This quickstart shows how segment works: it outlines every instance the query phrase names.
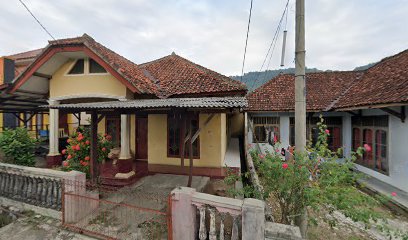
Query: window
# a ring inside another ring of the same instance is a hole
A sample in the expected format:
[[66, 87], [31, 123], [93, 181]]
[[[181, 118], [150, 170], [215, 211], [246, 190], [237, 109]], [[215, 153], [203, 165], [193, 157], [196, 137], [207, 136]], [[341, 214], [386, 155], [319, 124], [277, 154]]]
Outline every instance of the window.
[[[177, 114], [168, 115], [167, 121], [168, 127], [168, 157], [176, 157], [181, 158], [182, 139], [183, 133], [186, 137], [188, 134], [189, 124], [191, 125], [193, 135], [199, 128], [199, 118], [198, 114], [190, 115], [190, 121], [186, 126], [186, 130], [182, 129], [183, 117], [187, 117], [185, 115]], [[193, 147], [193, 158], [200, 158], [199, 145], [199, 136], [193, 144], [192, 149]], [[185, 146], [185, 157], [188, 158], [189, 156], [189, 148], [187, 143]]]
[[[327, 127], [330, 133], [327, 140], [329, 149], [333, 151], [337, 151], [338, 149], [342, 147], [342, 117], [324, 117], [324, 123]], [[312, 145], [316, 144], [318, 139], [319, 131], [317, 124], [321, 119], [317, 117], [307, 118], [307, 125], [306, 129], [307, 139], [311, 141]], [[290, 119], [290, 145], [295, 146], [295, 120], [292, 116]]]
[[[254, 117], [253, 119], [254, 131], [254, 136], [256, 141], [265, 143], [266, 142], [279, 141], [280, 139], [280, 133], [279, 129], [280, 125], [280, 118], [278, 117]], [[267, 138], [269, 137], [270, 139]]]
[[353, 151], [357, 150], [357, 148], [366, 144], [370, 146], [372, 150], [364, 153], [362, 158], [357, 159], [357, 163], [361, 165], [387, 175], [389, 171], [388, 166], [388, 141], [387, 137], [388, 131], [388, 116], [369, 116], [365, 117], [352, 117], [353, 131]]
[[106, 73], [107, 71], [99, 64], [94, 60], [93, 59], [89, 59], [89, 73]]
[[75, 63], [74, 65], [68, 73], [68, 74], [72, 75], [77, 74], [84, 74], [84, 59], [78, 59]]
[[387, 132], [383, 130], [376, 130], [375, 143], [375, 160], [376, 158], [375, 168], [380, 171], [384, 172], [388, 172], [387, 150]]
[[106, 130], [105, 128], [106, 133], [112, 137], [112, 142], [116, 148], [120, 146], [121, 130], [121, 120], [119, 116], [110, 116], [106, 117]]

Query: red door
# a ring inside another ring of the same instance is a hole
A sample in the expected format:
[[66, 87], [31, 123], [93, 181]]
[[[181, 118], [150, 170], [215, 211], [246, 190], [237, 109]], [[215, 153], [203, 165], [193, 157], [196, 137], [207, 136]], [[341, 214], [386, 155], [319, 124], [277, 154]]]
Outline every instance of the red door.
[[147, 117], [137, 117], [136, 120], [136, 159], [140, 159], [147, 160], [147, 155], [148, 157], [147, 150], [147, 135], [148, 131], [147, 121]]

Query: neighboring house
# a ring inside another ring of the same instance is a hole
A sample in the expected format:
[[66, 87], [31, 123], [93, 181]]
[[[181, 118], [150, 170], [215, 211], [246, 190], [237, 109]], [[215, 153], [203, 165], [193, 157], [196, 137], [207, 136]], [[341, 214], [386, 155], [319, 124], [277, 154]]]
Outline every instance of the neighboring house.
[[[85, 34], [80, 37], [49, 41], [49, 43], [26, 68], [22, 70], [7, 87], [6, 92], [11, 95], [16, 95], [29, 92], [45, 96], [51, 106], [49, 123], [50, 139], [50, 151], [47, 157], [50, 164], [61, 164], [61, 155], [58, 146], [62, 133], [72, 133], [78, 125], [88, 124], [89, 113], [98, 111], [99, 117], [98, 132], [110, 134], [114, 142], [121, 150], [119, 163], [125, 166], [119, 168], [120, 172], [127, 173], [131, 170], [128, 165], [136, 159], [147, 161], [149, 172], [186, 173], [189, 165], [187, 153], [185, 161], [181, 161], [181, 146], [187, 130], [191, 126], [193, 133], [200, 129], [199, 136], [193, 145], [194, 173], [198, 175], [224, 176], [228, 143], [230, 138], [242, 134], [243, 118], [239, 112], [246, 104], [245, 95], [247, 91], [245, 85], [194, 63], [174, 53], [159, 59], [139, 65], [132, 62], [102, 45], [89, 36]], [[41, 108], [37, 103], [37, 110]], [[182, 126], [184, 120], [187, 125]]]
[[[25, 108], [27, 102], [23, 100], [29, 100], [22, 97], [17, 98], [8, 96], [3, 93], [0, 96], [0, 102], [2, 106], [0, 110], [0, 131], [6, 128], [13, 128], [26, 125], [28, 129], [34, 133], [40, 130], [47, 128], [48, 119], [48, 115], [44, 114], [36, 114], [31, 118], [32, 112], [21, 113], [20, 108]], [[42, 50], [43, 49], [37, 49], [8, 56], [0, 57], [0, 90], [12, 82], [15, 76], [17, 76], [29, 65]], [[9, 108], [3, 108], [7, 104]]]
[[[344, 146], [343, 156], [350, 156], [350, 152], [365, 143], [372, 147], [372, 151], [364, 154], [362, 158], [357, 160], [357, 169], [380, 180], [408, 192], [408, 157], [406, 147], [408, 140], [408, 124], [406, 120], [408, 101], [408, 50], [407, 50], [393, 56], [386, 58], [364, 71], [342, 71], [311, 73], [306, 75], [307, 107], [307, 138], [315, 142], [317, 134], [316, 123], [320, 114], [322, 114], [330, 131], [329, 142], [329, 147], [334, 150]], [[265, 129], [271, 129], [285, 147], [294, 145], [294, 109], [295, 103], [293, 75], [281, 75], [272, 79], [248, 95], [249, 106], [247, 110], [254, 130], [249, 132], [249, 142], [261, 142], [267, 149]]]

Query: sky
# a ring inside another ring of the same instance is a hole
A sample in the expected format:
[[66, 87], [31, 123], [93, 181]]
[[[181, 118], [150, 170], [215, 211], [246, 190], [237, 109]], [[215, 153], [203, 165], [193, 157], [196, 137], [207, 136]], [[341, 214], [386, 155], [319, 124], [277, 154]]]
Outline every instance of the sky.
[[[75, 37], [87, 33], [99, 42], [136, 63], [147, 62], [170, 54], [174, 52], [192, 61], [226, 75], [239, 75], [241, 71], [249, 10], [250, 0], [126, 0], [23, 0], [30, 9], [55, 38]], [[408, 37], [407, 24], [408, 0], [306, 0], [306, 66], [327, 70], [351, 70], [355, 67], [378, 61], [386, 57], [408, 49]], [[0, 0], [0, 56], [45, 47], [50, 38], [24, 8], [18, 0]], [[254, 0], [245, 67], [244, 72], [260, 70], [284, 9], [287, 0]], [[294, 56], [295, 0], [289, 0], [288, 20], [286, 26], [288, 33], [285, 61], [285, 67], [294, 67]], [[279, 69], [282, 44], [282, 28], [270, 63], [266, 65], [268, 69]]]

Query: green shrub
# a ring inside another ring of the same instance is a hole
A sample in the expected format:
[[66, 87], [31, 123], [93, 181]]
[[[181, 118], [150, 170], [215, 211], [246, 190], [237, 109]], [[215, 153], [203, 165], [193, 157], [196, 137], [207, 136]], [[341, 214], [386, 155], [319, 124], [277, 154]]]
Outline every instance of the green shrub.
[[19, 165], [30, 166], [35, 166], [35, 156], [34, 154], [37, 143], [37, 140], [29, 135], [27, 128], [17, 128], [15, 129], [8, 129], [4, 130], [2, 134], [0, 134], [0, 148], [3, 152], [6, 158], [6, 162]]

